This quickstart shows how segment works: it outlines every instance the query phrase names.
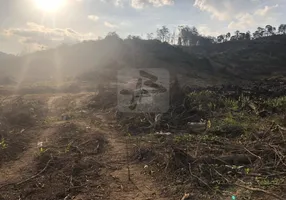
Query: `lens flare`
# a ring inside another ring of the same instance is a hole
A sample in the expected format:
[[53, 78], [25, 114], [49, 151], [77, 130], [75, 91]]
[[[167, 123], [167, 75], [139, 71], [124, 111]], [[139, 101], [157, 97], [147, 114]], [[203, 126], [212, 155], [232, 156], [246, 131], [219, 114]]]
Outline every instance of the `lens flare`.
[[38, 8], [47, 12], [55, 12], [59, 10], [59, 9], [63, 7], [66, 1], [67, 0], [34, 0], [36, 4], [36, 5]]

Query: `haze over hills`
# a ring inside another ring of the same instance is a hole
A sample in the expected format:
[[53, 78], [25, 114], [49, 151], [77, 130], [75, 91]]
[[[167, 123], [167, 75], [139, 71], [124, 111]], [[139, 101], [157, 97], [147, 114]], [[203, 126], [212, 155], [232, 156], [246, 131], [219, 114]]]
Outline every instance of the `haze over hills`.
[[95, 41], [85, 41], [81, 43], [73, 45], [63, 45], [57, 48], [37, 52], [21, 56], [9, 56], [2, 53], [1, 55], [7, 59], [0, 59], [0, 68], [1, 76], [13, 78], [17, 82], [36, 81], [51, 80], [62, 81], [70, 78], [83, 77], [92, 81], [101, 81], [103, 73], [105, 78], [109, 76], [115, 78], [116, 70], [126, 68], [163, 68], [169, 70], [172, 75], [178, 75], [180, 79], [189, 84], [206, 86], [207, 85], [219, 84], [228, 81], [254, 80], [277, 75], [284, 75], [286, 72], [284, 67], [285, 63], [286, 39], [286, 35], [275, 35], [251, 40], [246, 40], [230, 41], [222, 43], [186, 47], [184, 46], [173, 45], [157, 40], [142, 40], [138, 38], [131, 38], [123, 40], [117, 37], [107, 37], [106, 39]]
[[[195, 55], [191, 55], [184, 51], [179, 47], [175, 47], [165, 43], [155, 40], [149, 40], [131, 39], [123, 40], [116, 38], [111, 38], [98, 41], [88, 41], [70, 46], [62, 46], [57, 48], [34, 53], [23, 56], [10, 59], [1, 62], [0, 68], [5, 76], [9, 76], [18, 81], [33, 81], [57, 79], [65, 79], [65, 78], [78, 76], [95, 69], [97, 73], [109, 71], [107, 73], [115, 75], [116, 69], [120, 69], [128, 67], [143, 68], [163, 68], [178, 74], [189, 74], [194, 77], [197, 75], [193, 72], [200, 72], [203, 68], [208, 66], [204, 65], [198, 66], [204, 61]], [[209, 73], [207, 71], [203, 73]]]
[[0, 59], [5, 58], [9, 56], [9, 57], [12, 56], [12, 55], [1, 52], [0, 53]]

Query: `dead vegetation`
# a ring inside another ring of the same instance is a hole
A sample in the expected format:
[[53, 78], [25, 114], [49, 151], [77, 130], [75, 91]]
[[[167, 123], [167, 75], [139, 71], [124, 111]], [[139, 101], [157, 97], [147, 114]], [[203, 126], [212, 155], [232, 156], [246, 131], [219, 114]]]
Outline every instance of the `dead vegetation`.
[[58, 126], [57, 132], [52, 135], [48, 144], [44, 141], [38, 143], [38, 151], [35, 156], [33, 166], [32, 164], [29, 172], [23, 176], [21, 181], [7, 183], [0, 186], [1, 192], [1, 198], [8, 199], [72, 199], [80, 193], [84, 193], [89, 191], [89, 198], [96, 199], [100, 199], [105, 196], [105, 192], [101, 184], [105, 184], [99, 172], [104, 165], [97, 161], [100, 159], [98, 157], [104, 150], [107, 143], [102, 134], [98, 133], [89, 133], [85, 128], [73, 123], [67, 122]]
[[[109, 185], [113, 179], [104, 177], [106, 171], [113, 171], [106, 164], [111, 164], [119, 166], [115, 161], [127, 167], [126, 161], [107, 158], [109, 154], [105, 152], [108, 143], [106, 138], [103, 134], [93, 131], [90, 126], [98, 128], [112, 129], [123, 132], [126, 137], [121, 139], [127, 143], [133, 152], [127, 152], [133, 160], [144, 165], [142, 169], [146, 176], [151, 176], [161, 183], [163, 192], [166, 198], [189, 199], [225, 199], [235, 197], [239, 199], [284, 199], [286, 168], [285, 150], [286, 146], [285, 136], [286, 128], [285, 116], [286, 106], [284, 88], [286, 84], [283, 80], [274, 79], [237, 86], [227, 85], [218, 87], [198, 88], [190, 87], [180, 91], [176, 81], [171, 87], [170, 110], [165, 113], [156, 114], [147, 112], [138, 114], [116, 112], [117, 101], [115, 88], [99, 87], [99, 92], [93, 96], [87, 95], [80, 108], [76, 106], [75, 96], [66, 95], [66, 97], [52, 98], [50, 110], [58, 119], [44, 125], [56, 127], [56, 131], [49, 137], [49, 142], [39, 140], [37, 153], [29, 170], [22, 175], [21, 180], [8, 182], [0, 185], [0, 199], [74, 199], [86, 193], [90, 199], [108, 199]], [[41, 119], [45, 112], [41, 109], [44, 105], [36, 101], [28, 101], [23, 98], [15, 98], [2, 101], [1, 114], [1, 131], [0, 151], [2, 162], [17, 158], [31, 137], [24, 134], [27, 127], [35, 127]], [[100, 119], [103, 113], [116, 119], [116, 123]], [[70, 114], [74, 117], [66, 119], [59, 117], [63, 114]], [[120, 173], [127, 177], [125, 171]], [[104, 162], [103, 157], [110, 160]], [[120, 151], [125, 148], [120, 146]]]
[[26, 131], [33, 128], [36, 125], [44, 118], [46, 117], [46, 112], [45, 107], [43, 102], [36, 100], [29, 100], [25, 99], [21, 96], [14, 97], [4, 98], [0, 101], [0, 167], [2, 163], [11, 160], [16, 159], [19, 154], [23, 151], [28, 144], [32, 137], [31, 135], [27, 135]]
[[[127, 133], [132, 135], [131, 139], [136, 146], [132, 157], [156, 168], [149, 167], [148, 174], [160, 179], [166, 183], [168, 179], [173, 182], [170, 194], [182, 194], [186, 192], [191, 192], [194, 199], [219, 199], [234, 196], [240, 199], [268, 199], [284, 199], [286, 168], [286, 162], [285, 119], [284, 114], [286, 106], [284, 93], [280, 90], [285, 86], [285, 82], [280, 80], [271, 80], [243, 86], [228, 86], [204, 88], [189, 88], [185, 91], [185, 95], [180, 97], [177, 102], [171, 105], [169, 111], [163, 114], [144, 113], [140, 114], [132, 114], [120, 113], [120, 118], [117, 118], [119, 127]], [[166, 174], [170, 177], [166, 180]], [[272, 84], [275, 82], [280, 84]]]

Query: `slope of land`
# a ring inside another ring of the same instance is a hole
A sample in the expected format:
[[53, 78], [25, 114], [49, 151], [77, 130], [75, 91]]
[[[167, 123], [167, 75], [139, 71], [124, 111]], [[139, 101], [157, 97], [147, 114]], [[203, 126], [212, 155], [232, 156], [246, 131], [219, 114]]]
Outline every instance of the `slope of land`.
[[273, 76], [285, 75], [285, 64], [286, 60], [285, 56], [286, 46], [286, 35], [275, 35], [254, 40], [230, 41], [219, 44], [215, 44], [207, 46], [199, 46], [189, 49], [185, 50], [194, 54], [203, 55], [208, 57], [212, 61], [214, 66], [219, 69], [222, 74], [227, 77], [232, 77], [243, 80], [257, 80]]
[[[274, 36], [257, 40], [229, 42], [202, 47], [185, 48], [172, 46], [155, 40], [149, 41], [134, 39], [124, 40], [113, 38], [97, 41], [88, 41], [71, 46], [66, 46], [0, 61], [1, 78], [0, 95], [0, 200], [59, 200], [130, 199], [143, 200], [188, 199], [201, 200], [252, 199], [256, 200], [285, 199], [286, 171], [286, 117], [286, 87], [284, 61], [285, 36]], [[170, 102], [168, 111], [160, 114], [147, 111], [139, 113], [121, 112], [117, 111], [118, 100], [116, 71], [127, 67], [128, 69], [139, 68], [163, 68], [170, 72], [172, 80], [170, 84]], [[190, 87], [181, 87], [186, 83]]]
[[245, 40], [239, 41], [231, 41], [219, 44], [215, 44], [191, 47], [176, 47], [154, 40], [129, 39], [123, 40], [116, 38], [109, 38], [97, 41], [86, 41], [72, 46], [64, 45], [57, 48], [38, 52], [30, 54], [24, 56], [12, 57], [0, 60], [0, 69], [2, 79], [8, 77], [14, 81], [20, 83], [28, 81], [52, 81], [61, 82], [73, 79], [79, 76], [86, 81], [88, 79], [94, 82], [101, 82], [102, 77], [107, 78], [115, 79], [116, 71], [123, 68], [163, 68], [178, 76], [183, 84], [192, 77], [192, 81], [187, 84], [204, 86], [218, 84], [231, 81], [235, 83], [244, 80], [260, 79], [269, 76], [284, 75], [284, 71], [286, 40], [284, 35], [276, 35], [249, 41]]

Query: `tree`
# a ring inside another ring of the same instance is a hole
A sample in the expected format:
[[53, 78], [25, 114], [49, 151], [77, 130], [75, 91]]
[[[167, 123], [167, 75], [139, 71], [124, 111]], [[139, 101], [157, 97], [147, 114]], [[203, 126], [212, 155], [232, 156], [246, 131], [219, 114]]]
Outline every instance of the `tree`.
[[281, 24], [278, 29], [278, 32], [282, 34], [286, 34], [286, 24]]
[[270, 25], [266, 25], [265, 29], [266, 31], [267, 36], [272, 35], [276, 34], [274, 33], [276, 30], [276, 28]]
[[181, 37], [182, 43], [183, 45], [187, 46], [196, 45], [199, 40], [200, 37], [198, 31], [196, 27], [183, 26], [179, 26], [178, 28], [180, 33], [179, 32], [179, 37]]
[[255, 31], [253, 34], [253, 38], [256, 39], [260, 37], [260, 35], [259, 31]]
[[181, 36], [179, 36], [181, 39], [181, 44], [185, 46], [188, 46], [189, 44], [189, 32], [191, 31], [190, 27], [186, 26], [185, 27], [183, 26], [179, 26], [178, 28], [180, 33], [179, 35]]
[[191, 31], [189, 35], [189, 38], [191, 45], [197, 45], [197, 43], [199, 40], [199, 33], [196, 27], [194, 25], [191, 29]]
[[257, 30], [258, 31], [258, 35], [259, 37], [263, 37], [265, 32], [265, 29], [260, 27], [258, 27]]
[[199, 35], [198, 31], [196, 27], [192, 27], [191, 29], [191, 33], [194, 35]]
[[175, 30], [174, 30], [170, 38], [170, 42], [171, 44], [175, 44], [176, 33]]
[[219, 35], [217, 38], [217, 40], [219, 43], [224, 42], [224, 35]]
[[158, 29], [157, 30], [157, 37], [160, 41], [164, 42], [168, 42], [169, 38], [170, 38], [170, 34], [169, 30], [166, 26], [162, 26], [162, 28]]
[[236, 36], [231, 36], [230, 41], [232, 41], [236, 40]]
[[105, 38], [106, 39], [120, 39], [119, 35], [115, 32], [109, 32]]
[[225, 37], [226, 40], [229, 40], [231, 36], [231, 34], [232, 33], [228, 32]]
[[239, 39], [240, 31], [238, 30], [236, 31], [235, 32], [236, 40], [238, 40]]
[[276, 27], [273, 27], [273, 35], [275, 35], [276, 29]]
[[247, 40], [251, 40], [251, 32], [249, 31], [248, 30], [245, 34], [245, 39]]
[[140, 36], [138, 36], [128, 35], [126, 39], [131, 40], [141, 40]]
[[180, 36], [178, 39], [178, 45], [181, 46], [182, 46], [182, 38]]
[[246, 33], [239, 33], [239, 38], [237, 39], [241, 40], [245, 40], [246, 36]]
[[154, 34], [152, 33], [147, 33], [147, 39], [149, 40], [153, 40], [154, 36]]
[[198, 39], [199, 44], [197, 45], [204, 46], [209, 45], [214, 43], [214, 42], [216, 38], [211, 37], [199, 36], [199, 41]]
[[264, 36], [266, 31], [264, 28], [258, 27], [257, 29], [253, 34], [253, 38], [255, 39], [260, 38]]

